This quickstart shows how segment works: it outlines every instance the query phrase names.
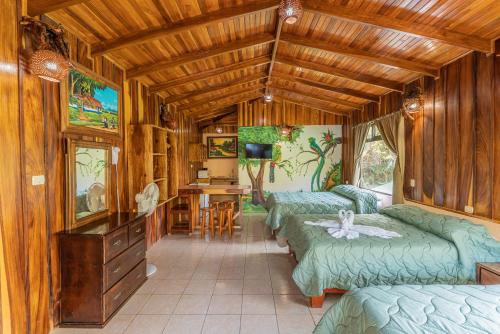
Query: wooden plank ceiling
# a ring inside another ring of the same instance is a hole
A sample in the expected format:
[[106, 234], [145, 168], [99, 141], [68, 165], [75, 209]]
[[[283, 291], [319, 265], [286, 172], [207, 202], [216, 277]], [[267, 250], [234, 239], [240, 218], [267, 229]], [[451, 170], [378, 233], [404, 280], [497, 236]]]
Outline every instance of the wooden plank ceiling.
[[495, 52], [495, 41], [500, 35], [500, 1], [496, 0], [333, 0], [303, 0], [304, 14], [295, 25], [281, 24], [277, 14], [279, 0], [119, 0], [29, 0], [29, 12], [34, 15], [45, 14], [91, 45], [91, 55], [105, 55], [127, 70], [127, 78], [138, 78], [176, 107], [201, 121], [226, 114], [229, 107], [239, 102], [260, 98], [268, 88], [276, 97], [341, 115], [359, 112], [366, 103], [378, 101], [380, 96], [392, 91], [403, 91], [404, 84], [423, 76], [437, 77], [440, 67], [472, 51]]

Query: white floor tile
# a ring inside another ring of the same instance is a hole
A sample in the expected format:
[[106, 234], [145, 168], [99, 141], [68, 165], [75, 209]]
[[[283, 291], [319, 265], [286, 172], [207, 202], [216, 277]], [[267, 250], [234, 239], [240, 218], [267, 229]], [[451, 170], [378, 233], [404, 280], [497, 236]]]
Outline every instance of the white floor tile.
[[212, 297], [208, 311], [208, 314], [225, 315], [237, 315], [241, 314], [242, 306], [242, 295], [214, 295]]
[[211, 297], [210, 295], [183, 295], [180, 300], [173, 314], [186, 314], [199, 315], [206, 314], [208, 307], [210, 303]]
[[293, 315], [300, 314], [308, 314], [310, 313], [307, 305], [305, 297], [301, 295], [277, 295], [274, 296], [276, 311], [277, 315], [288, 314], [286, 315], [295, 314]]
[[275, 314], [275, 309], [274, 300], [272, 295], [243, 295], [242, 314], [264, 315], [268, 315]]
[[182, 294], [190, 281], [188, 280], [157, 280], [156, 289], [155, 287], [154, 294]]
[[241, 320], [241, 327], [240, 334], [278, 334], [277, 320], [275, 315], [242, 315]]
[[242, 294], [243, 286], [243, 280], [218, 280], [216, 283], [214, 291], [214, 295], [225, 295], [238, 294]]
[[240, 334], [240, 315], [207, 315], [203, 327], [202, 334]]
[[142, 314], [153, 315], [172, 314], [180, 298], [180, 295], [151, 295], [150, 297], [143, 307], [139, 313]]
[[270, 280], [252, 279], [245, 279], [244, 281], [243, 294], [272, 294], [272, 289], [271, 282]]
[[166, 327], [163, 332], [163, 334], [197, 334], [201, 333], [205, 317], [204, 315], [172, 315]]
[[310, 314], [306, 314], [280, 315], [278, 314], [277, 316], [279, 331], [280, 334], [310, 334], [314, 331], [315, 325], [312, 317]]
[[135, 318], [126, 330], [124, 334], [162, 334], [163, 330], [166, 326], [169, 319], [169, 315], [137, 315]]

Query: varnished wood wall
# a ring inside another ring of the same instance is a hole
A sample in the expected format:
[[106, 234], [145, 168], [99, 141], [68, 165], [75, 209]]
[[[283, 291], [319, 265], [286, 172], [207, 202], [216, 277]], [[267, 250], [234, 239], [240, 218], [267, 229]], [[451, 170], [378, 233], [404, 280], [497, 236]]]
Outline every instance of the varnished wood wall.
[[[41, 80], [27, 72], [25, 57], [30, 43], [26, 40], [22, 43], [18, 22], [22, 8], [19, 2], [1, 0], [0, 49], [0, 102], [6, 112], [0, 113], [0, 130], [2, 162], [0, 166], [0, 246], [0, 298], [1, 302], [0, 333], [46, 333], [59, 322], [60, 278], [58, 233], [65, 229], [65, 138], [69, 137], [90, 140], [105, 141], [121, 149], [117, 179], [112, 172], [112, 188], [119, 182], [121, 210], [128, 210], [127, 161], [127, 129], [129, 124], [144, 123], [158, 124], [158, 108], [161, 98], [148, 92], [148, 88], [137, 81], [124, 81], [124, 71], [104, 57], [89, 58], [87, 45], [71, 34], [67, 36], [71, 52], [71, 61], [121, 86], [123, 90], [123, 115], [124, 137], [115, 139], [105, 139], [61, 134], [60, 84]], [[187, 160], [187, 147], [190, 140], [199, 136], [198, 132], [191, 119], [183, 115], [178, 115], [181, 183], [188, 183], [192, 178]], [[45, 176], [45, 184], [32, 186], [32, 176]], [[163, 208], [155, 217], [164, 224], [166, 215]], [[116, 201], [111, 203], [111, 210], [116, 211]]]
[[238, 126], [261, 126], [302, 125], [340, 125], [346, 123], [347, 117], [339, 116], [315, 109], [291, 103], [285, 100], [274, 101], [271, 103], [264, 103], [262, 99], [250, 102], [243, 102], [238, 105]]
[[22, 129], [23, 117], [20, 104], [20, 91], [18, 54], [19, 40], [19, 28], [17, 23], [21, 13], [21, 1], [9, 0], [0, 0], [0, 104], [1, 108], [0, 117], [0, 153], [2, 160], [0, 167], [0, 301], [0, 333], [27, 333], [28, 329], [27, 317], [30, 313], [28, 305], [29, 294], [26, 288], [28, 280], [27, 243], [28, 230], [25, 221], [23, 201], [25, 193], [22, 180], [24, 176], [22, 151], [24, 138]]
[[[441, 69], [440, 79], [424, 78], [418, 81], [423, 88], [425, 103], [422, 112], [414, 115], [414, 121], [406, 121], [405, 137], [406, 141], [405, 198], [454, 211], [464, 212], [465, 206], [472, 206], [477, 216], [500, 220], [500, 58], [479, 53], [472, 53]], [[400, 109], [402, 100], [400, 94], [391, 93], [385, 96], [380, 107], [375, 104], [368, 105], [363, 112], [356, 115], [353, 120], [357, 124]], [[415, 179], [415, 187], [410, 186], [411, 179]]]

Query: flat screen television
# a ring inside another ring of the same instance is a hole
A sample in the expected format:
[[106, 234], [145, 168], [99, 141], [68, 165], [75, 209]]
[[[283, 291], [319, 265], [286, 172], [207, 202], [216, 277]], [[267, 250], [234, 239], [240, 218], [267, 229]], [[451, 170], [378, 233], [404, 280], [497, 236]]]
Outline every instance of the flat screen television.
[[249, 159], [256, 159], [271, 160], [272, 158], [273, 145], [271, 144], [247, 144], [245, 145], [246, 153], [246, 158]]

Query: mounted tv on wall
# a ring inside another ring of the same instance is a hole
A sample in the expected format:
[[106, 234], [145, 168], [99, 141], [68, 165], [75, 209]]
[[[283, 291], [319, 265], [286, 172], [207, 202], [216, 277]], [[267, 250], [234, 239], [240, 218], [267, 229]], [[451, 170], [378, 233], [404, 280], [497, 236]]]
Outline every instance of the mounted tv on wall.
[[272, 158], [273, 145], [271, 144], [247, 144], [245, 145], [246, 153], [246, 158], [249, 159], [256, 159], [271, 160]]

